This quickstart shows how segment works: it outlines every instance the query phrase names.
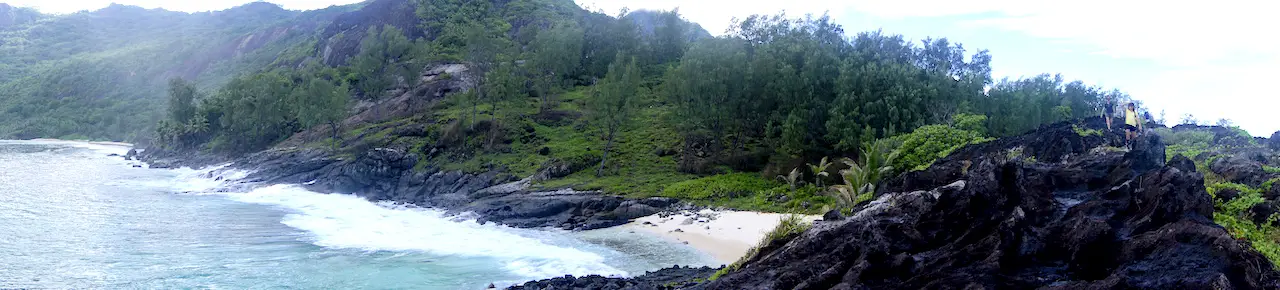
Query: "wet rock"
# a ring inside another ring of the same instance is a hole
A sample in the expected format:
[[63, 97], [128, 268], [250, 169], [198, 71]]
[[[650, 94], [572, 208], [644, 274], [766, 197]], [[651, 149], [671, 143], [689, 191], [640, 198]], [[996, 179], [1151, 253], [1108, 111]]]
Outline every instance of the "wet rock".
[[685, 267], [671, 267], [652, 272], [632, 278], [609, 278], [597, 275], [593, 275], [581, 277], [567, 276], [528, 282], [523, 284], [512, 286], [506, 289], [513, 290], [576, 290], [615, 289], [636, 290], [694, 288], [701, 286], [717, 269], [706, 267], [695, 268]]

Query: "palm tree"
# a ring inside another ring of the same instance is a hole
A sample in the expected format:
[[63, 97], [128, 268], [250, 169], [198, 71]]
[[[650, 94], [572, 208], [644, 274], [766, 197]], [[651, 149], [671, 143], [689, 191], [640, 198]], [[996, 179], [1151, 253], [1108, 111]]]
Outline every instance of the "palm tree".
[[802, 176], [798, 168], [794, 168], [788, 175], [782, 175], [776, 176], [780, 179], [787, 183], [790, 187], [791, 191], [795, 191], [798, 185], [802, 184], [804, 182], [801, 180]]
[[807, 164], [812, 172], [814, 173], [815, 183], [818, 187], [823, 187], [823, 178], [829, 176], [829, 174], [827, 171], [828, 167], [832, 164], [827, 157], [823, 157], [817, 165], [810, 163]]

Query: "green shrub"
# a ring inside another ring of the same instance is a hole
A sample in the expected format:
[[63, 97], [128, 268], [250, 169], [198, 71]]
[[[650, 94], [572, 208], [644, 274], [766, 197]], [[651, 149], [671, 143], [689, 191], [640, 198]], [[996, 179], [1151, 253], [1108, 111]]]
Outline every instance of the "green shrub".
[[1263, 168], [1264, 171], [1268, 173], [1276, 174], [1280, 174], [1280, 167], [1268, 166], [1264, 165]]
[[1073, 125], [1073, 129], [1078, 135], [1082, 137], [1093, 136], [1102, 136], [1103, 134], [1101, 130], [1097, 129], [1089, 129], [1080, 127], [1076, 125]]
[[958, 129], [976, 132], [984, 135], [986, 134], [988, 117], [984, 115], [961, 113], [953, 116], [953, 126]]
[[[1241, 193], [1239, 197], [1226, 202], [1217, 202], [1215, 206], [1214, 221], [1225, 228], [1234, 238], [1248, 240], [1254, 249], [1265, 256], [1272, 262], [1273, 266], [1280, 265], [1280, 244], [1275, 237], [1280, 236], [1280, 229], [1272, 224], [1277, 218], [1276, 214], [1268, 218], [1269, 222], [1263, 225], [1258, 225], [1253, 222], [1253, 217], [1250, 211], [1252, 207], [1265, 201], [1261, 194], [1261, 190], [1248, 187], [1244, 185], [1232, 183], [1215, 183], [1205, 187], [1211, 195], [1216, 197], [1217, 193], [1225, 189], [1234, 189]], [[1270, 186], [1264, 184], [1264, 188]]]
[[769, 190], [781, 184], [760, 177], [756, 174], [750, 173], [731, 173], [678, 182], [670, 185], [663, 189], [661, 195], [674, 198], [701, 200], [741, 197], [754, 195], [760, 192]]
[[911, 133], [895, 137], [901, 140], [903, 145], [899, 146], [897, 159], [891, 163], [894, 169], [898, 171], [907, 170], [922, 170], [928, 167], [934, 161], [948, 155], [953, 151], [966, 145], [984, 142], [991, 139], [985, 138], [978, 132], [963, 130], [943, 125], [930, 125], [921, 127]]
[[760, 254], [761, 248], [767, 247], [772, 243], [779, 242], [783, 243], [788, 242], [798, 236], [805, 231], [812, 227], [812, 223], [797, 215], [785, 215], [774, 229], [767, 233], [765, 237], [755, 246], [750, 249], [747, 254], [738, 260], [713, 274], [709, 280], [715, 280], [724, 275], [737, 270], [745, 263], [753, 259]]

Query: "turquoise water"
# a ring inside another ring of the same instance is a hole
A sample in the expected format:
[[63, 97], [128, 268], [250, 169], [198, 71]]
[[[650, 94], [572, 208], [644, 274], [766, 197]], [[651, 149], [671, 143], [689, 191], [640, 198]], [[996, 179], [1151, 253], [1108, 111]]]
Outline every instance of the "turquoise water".
[[634, 275], [672, 265], [710, 265], [714, 261], [686, 246], [619, 228], [584, 232], [516, 229], [478, 223], [434, 210], [375, 203], [352, 196], [309, 192], [296, 186], [278, 185], [235, 193], [215, 178], [233, 179], [245, 173], [232, 170], [169, 170], [134, 168], [131, 163], [105, 154], [126, 150], [118, 147], [56, 142], [0, 141], [0, 288], [198, 288], [271, 289], [480, 289], [492, 283], [502, 286], [529, 280], [573, 274]]

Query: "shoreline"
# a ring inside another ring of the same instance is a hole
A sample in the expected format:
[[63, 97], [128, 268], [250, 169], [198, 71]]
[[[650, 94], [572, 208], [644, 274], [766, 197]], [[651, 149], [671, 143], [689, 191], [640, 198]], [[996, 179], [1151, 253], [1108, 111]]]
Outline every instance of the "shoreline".
[[[723, 266], [737, 261], [764, 238], [767, 233], [775, 228], [786, 214], [742, 211], [704, 209], [696, 212], [684, 211], [673, 213], [662, 213], [638, 218], [622, 227], [654, 235], [678, 243], [684, 243], [710, 256]], [[806, 221], [821, 219], [816, 215], [801, 215]]]

